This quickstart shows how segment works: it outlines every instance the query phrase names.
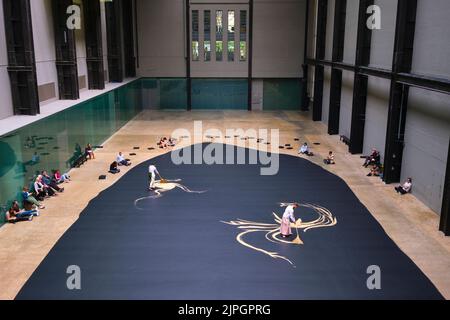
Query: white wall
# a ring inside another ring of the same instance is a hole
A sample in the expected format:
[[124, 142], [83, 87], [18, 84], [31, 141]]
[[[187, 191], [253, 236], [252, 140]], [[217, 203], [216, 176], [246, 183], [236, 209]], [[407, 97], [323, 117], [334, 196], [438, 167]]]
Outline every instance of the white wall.
[[397, 8], [398, 0], [375, 0], [374, 4], [380, 6], [381, 10], [381, 30], [374, 30], [372, 33], [372, 42], [370, 66], [387, 69], [392, 69], [393, 53], [393, 49], [395, 37], [395, 24], [397, 12]]
[[351, 124], [352, 114], [353, 96], [354, 72], [344, 71], [342, 73], [342, 81], [341, 100], [340, 115], [339, 130], [339, 134], [350, 138]]
[[329, 67], [325, 67], [324, 70], [324, 79], [323, 90], [322, 111], [322, 122], [328, 125], [329, 115], [330, 98], [331, 84], [331, 68]]
[[346, 63], [353, 64], [355, 63], [356, 55], [357, 38], [358, 24], [359, 4], [360, 0], [347, 0], [346, 15], [345, 31], [344, 48], [344, 57], [343, 61]]
[[3, 119], [13, 115], [13, 106], [11, 92], [10, 81], [7, 69], [8, 64], [6, 40], [5, 29], [3, 21], [4, 14], [3, 13], [3, 1], [0, 1], [0, 94], [2, 98], [2, 102], [0, 105], [0, 119]]
[[185, 25], [184, 0], [137, 0], [138, 14], [139, 47], [140, 65], [137, 75], [147, 77], [186, 77], [185, 52]]
[[[80, 30], [76, 30], [75, 32], [76, 48], [77, 62], [78, 78], [85, 76], [85, 86], [83, 89], [80, 82], [80, 90], [86, 90], [88, 87], [88, 81], [86, 57], [85, 31], [84, 26], [84, 16], [82, 13], [81, 18], [81, 24], [82, 28]], [[81, 5], [81, 12], [83, 12], [83, 8]]]
[[[36, 63], [37, 78], [38, 86], [51, 83], [54, 83], [56, 96], [53, 100], [58, 98], [58, 84], [56, 67], [55, 63], [56, 59], [54, 29], [52, 14], [52, 7], [51, 0], [34, 0], [30, 2], [31, 6], [33, 34]], [[41, 105], [46, 102], [44, 100]]]
[[369, 77], [368, 84], [368, 93], [366, 109], [366, 117], [364, 139], [364, 145], [363, 154], [369, 154], [372, 148], [376, 148], [380, 152], [382, 160], [384, 160], [387, 124], [388, 113], [390, 92], [390, 81], [386, 79], [371, 77]]
[[302, 65], [304, 61], [304, 52], [306, 12], [306, 0], [292, 0], [288, 1], [278, 0], [254, 0], [253, 68], [253, 76], [257, 78], [297, 78], [303, 76]]

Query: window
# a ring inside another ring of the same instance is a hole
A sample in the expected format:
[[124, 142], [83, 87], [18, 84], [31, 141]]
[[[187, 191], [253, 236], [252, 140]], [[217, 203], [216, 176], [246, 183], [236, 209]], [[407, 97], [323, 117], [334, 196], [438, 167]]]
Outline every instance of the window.
[[246, 61], [247, 55], [247, 11], [242, 10], [244, 11], [240, 11], [240, 61]]
[[209, 10], [205, 10], [204, 13], [204, 61], [211, 61], [211, 11]]
[[193, 10], [192, 13], [192, 60], [195, 61], [199, 61], [199, 11], [197, 10]]
[[232, 62], [233, 60], [234, 62], [235, 44], [235, 14], [234, 10], [230, 10], [232, 11], [228, 11], [228, 61]]
[[222, 61], [223, 59], [223, 12], [222, 10], [218, 10], [217, 12], [216, 10], [216, 61]]

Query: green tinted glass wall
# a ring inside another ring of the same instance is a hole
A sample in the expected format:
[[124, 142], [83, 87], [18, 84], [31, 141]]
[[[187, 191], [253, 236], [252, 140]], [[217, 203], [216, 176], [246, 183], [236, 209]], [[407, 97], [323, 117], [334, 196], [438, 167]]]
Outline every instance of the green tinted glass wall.
[[263, 105], [263, 110], [301, 110], [301, 101], [302, 85], [300, 79], [265, 79], [264, 82]]
[[20, 192], [24, 186], [29, 186], [37, 171], [59, 169], [63, 171], [69, 170], [75, 159], [80, 156], [87, 144], [100, 145], [142, 110], [141, 81], [138, 80], [112, 91], [97, 97], [24, 127], [6, 136], [0, 137], [0, 204], [1, 208], [0, 225], [4, 219], [4, 212], [14, 198], [21, 202]]
[[248, 81], [245, 79], [192, 79], [192, 109], [233, 109], [246, 110], [248, 107]]
[[146, 107], [157, 109], [162, 109], [187, 110], [187, 80], [183, 78], [162, 78], [158, 79], [154, 78], [144, 78], [142, 82], [143, 93], [146, 99], [148, 105]]

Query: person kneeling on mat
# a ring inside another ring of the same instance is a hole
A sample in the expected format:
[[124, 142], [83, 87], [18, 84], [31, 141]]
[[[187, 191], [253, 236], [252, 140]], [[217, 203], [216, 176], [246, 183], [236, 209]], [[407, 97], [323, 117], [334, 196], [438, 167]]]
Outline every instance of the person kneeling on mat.
[[156, 180], [156, 173], [161, 179], [161, 177], [156, 167], [157, 166], [151, 165], [149, 167], [149, 175], [150, 181], [149, 190], [153, 190], [157, 188], [155, 186]]
[[120, 173], [120, 169], [118, 168], [118, 164], [115, 160], [112, 164], [111, 162], [109, 173], [115, 174]]
[[402, 185], [395, 188], [396, 192], [401, 194], [404, 195], [411, 192], [412, 186], [412, 178], [408, 178], [406, 182]]
[[296, 223], [295, 217], [294, 214], [294, 209], [298, 208], [299, 204], [295, 203], [290, 205], [286, 208], [282, 218], [281, 227], [280, 229], [282, 238], [286, 238], [292, 235], [291, 226], [291, 222]]
[[117, 162], [119, 166], [130, 166], [131, 164], [131, 162], [130, 162], [126, 159], [124, 157], [122, 153], [123, 152], [119, 152], [118, 157], [117, 155], [116, 162]]

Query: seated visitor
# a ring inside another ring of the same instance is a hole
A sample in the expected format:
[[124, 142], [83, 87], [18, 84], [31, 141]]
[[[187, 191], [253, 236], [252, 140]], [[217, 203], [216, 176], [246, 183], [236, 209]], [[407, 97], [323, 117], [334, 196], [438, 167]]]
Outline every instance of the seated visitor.
[[37, 210], [31, 210], [29, 211], [21, 210], [17, 201], [14, 201], [12, 205], [6, 214], [6, 220], [10, 223], [14, 223], [22, 221], [30, 221], [32, 220], [34, 216], [39, 216], [39, 214]]
[[372, 152], [370, 156], [366, 157], [366, 162], [362, 165], [367, 168], [368, 166], [373, 165], [378, 165], [380, 162], [380, 154], [376, 149], [372, 149]]
[[176, 139], [172, 138], [171, 137], [168, 141], [168, 146], [173, 147], [176, 145]]
[[401, 194], [404, 195], [411, 192], [412, 188], [412, 178], [408, 178], [406, 182], [402, 185], [395, 188], [396, 192]]
[[118, 164], [115, 160], [110, 166], [110, 168], [109, 172], [113, 174], [116, 174], [120, 172], [120, 169], [118, 168]]
[[161, 138], [161, 139], [157, 145], [160, 147], [158, 148], [164, 149], [168, 147], [168, 139], [165, 137]]
[[24, 202], [26, 202], [30, 203], [40, 209], [44, 209], [45, 207], [42, 205], [40, 203], [36, 198], [34, 198], [27, 187], [24, 187], [22, 193], [22, 197]]
[[299, 151], [299, 154], [303, 154], [309, 156], [313, 156], [313, 154], [314, 153], [310, 152], [308, 144], [305, 142], [302, 146]]
[[55, 181], [59, 184], [60, 184], [64, 182], [68, 183], [71, 180], [69, 175], [67, 174], [61, 174], [60, 170], [55, 170], [54, 173], [53, 177]]
[[42, 175], [39, 175], [36, 179], [34, 186], [35, 190], [39, 196], [40, 198], [43, 194], [43, 198], [44, 197], [56, 196], [56, 192], [44, 182], [43, 179]]
[[64, 192], [64, 188], [60, 188], [57, 183], [55, 179], [54, 179], [48, 175], [47, 171], [42, 171], [42, 173], [41, 173], [44, 184], [51, 188], [52, 189], [56, 192]]
[[93, 159], [95, 159], [95, 155], [92, 147], [91, 144], [88, 144], [85, 149], [85, 153], [88, 158], [92, 160]]
[[326, 159], [324, 159], [324, 163], [328, 165], [334, 165], [335, 163], [335, 159], [334, 155], [332, 151], [330, 151]]
[[381, 169], [379, 165], [374, 165], [372, 169], [371, 168], [371, 172], [366, 176], [372, 177], [370, 176], [379, 177], [381, 174]]
[[119, 166], [130, 166], [131, 164], [131, 162], [130, 162], [126, 159], [124, 157], [122, 153], [123, 152], [119, 152], [118, 157], [117, 155], [116, 162], [117, 162]]

